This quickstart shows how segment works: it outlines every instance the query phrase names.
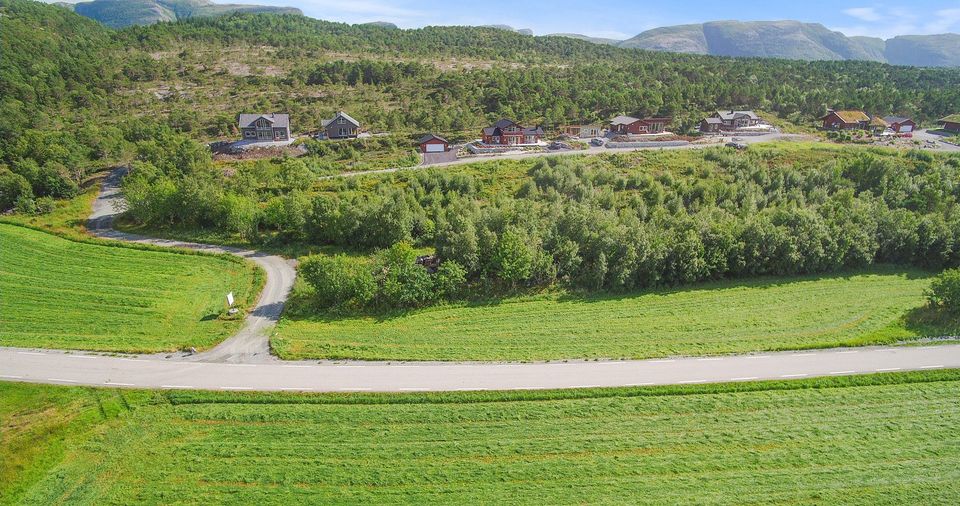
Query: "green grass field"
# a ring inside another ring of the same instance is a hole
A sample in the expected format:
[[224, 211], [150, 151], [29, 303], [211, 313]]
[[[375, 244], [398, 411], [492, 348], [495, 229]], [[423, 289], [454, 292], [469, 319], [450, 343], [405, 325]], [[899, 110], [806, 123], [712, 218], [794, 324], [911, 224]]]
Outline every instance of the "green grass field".
[[41, 347], [109, 351], [148, 352], [171, 351], [187, 347], [207, 348], [232, 334], [240, 325], [240, 320], [226, 321], [218, 318], [225, 308], [223, 300], [227, 292], [234, 291], [241, 307], [251, 303], [259, 290], [262, 275], [254, 267], [238, 260], [73, 241], [61, 237], [14, 225], [0, 223], [0, 346]]
[[337, 358], [411, 360], [535, 360], [583, 358], [645, 358], [678, 355], [697, 355], [887, 343], [917, 335], [903, 317], [924, 304], [923, 291], [930, 281], [927, 273], [879, 267], [858, 274], [713, 283], [680, 289], [633, 294], [582, 297], [558, 295], [525, 297], [484, 305], [448, 305], [392, 316], [370, 317], [284, 317], [271, 344], [283, 358]]
[[[0, 408], [4, 414], [3, 453], [19, 466], [0, 485], [8, 504], [261, 504], [402, 503], [527, 504], [620, 503], [709, 504], [803, 503], [808, 504], [948, 504], [960, 502], [960, 408], [960, 371], [936, 372], [751, 384], [577, 391], [395, 395], [300, 395], [179, 392], [159, 393], [0, 384]], [[39, 419], [22, 414], [42, 409], [63, 413], [65, 401], [105, 408], [101, 421], [62, 452], [18, 458], [28, 423]], [[37, 399], [36, 390], [67, 391], [79, 399], [49, 393], [49, 408]], [[31, 395], [16, 395], [19, 389], [31, 389]], [[24, 400], [23, 413], [13, 405]]]

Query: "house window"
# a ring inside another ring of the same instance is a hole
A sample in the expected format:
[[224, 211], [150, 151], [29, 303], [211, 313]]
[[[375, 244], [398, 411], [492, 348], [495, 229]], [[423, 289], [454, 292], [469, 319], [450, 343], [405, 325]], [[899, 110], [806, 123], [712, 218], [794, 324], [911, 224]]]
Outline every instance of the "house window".
[[337, 122], [337, 124], [343, 124], [345, 123], [345, 119], [342, 117], [338, 117]]
[[342, 137], [347, 135], [346, 130], [345, 128], [340, 128], [339, 131], [339, 136], [341, 136]]
[[492, 139], [492, 143], [497, 144], [501, 143], [500, 142], [500, 137], [498, 136], [493, 136]]
[[525, 143], [530, 144], [535, 143], [534, 136], [526, 136], [525, 139]]

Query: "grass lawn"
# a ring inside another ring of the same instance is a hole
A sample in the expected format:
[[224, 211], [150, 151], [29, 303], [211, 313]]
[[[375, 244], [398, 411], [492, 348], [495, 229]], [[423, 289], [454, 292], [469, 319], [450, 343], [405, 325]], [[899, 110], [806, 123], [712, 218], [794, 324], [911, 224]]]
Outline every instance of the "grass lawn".
[[[543, 392], [394, 395], [303, 395], [179, 392], [125, 392], [129, 409], [91, 429], [82, 444], [71, 445], [55, 464], [49, 459], [29, 468], [34, 479], [21, 481], [17, 472], [5, 474], [0, 489], [11, 503], [147, 504], [514, 503], [532, 504], [611, 503], [668, 503], [954, 504], [960, 501], [960, 408], [960, 371], [939, 371], [931, 372], [752, 384]], [[94, 406], [102, 397], [120, 395], [103, 390], [9, 385], [0, 385], [1, 403], [24, 401], [26, 413], [44, 408], [44, 400], [15, 394], [18, 389], [63, 390]], [[3, 438], [17, 440], [38, 420], [6, 407]], [[15, 459], [25, 446], [3, 447]]]
[[242, 308], [253, 303], [262, 281], [260, 271], [241, 260], [134, 248], [88, 242], [79, 242], [15, 225], [0, 224], [0, 327], [0, 346], [61, 348], [106, 351], [150, 352], [171, 351], [187, 347], [208, 348], [232, 334], [242, 322], [220, 320], [225, 294], [233, 290]]
[[858, 273], [818, 277], [768, 278], [738, 282], [720, 282], [672, 290], [646, 292], [627, 295], [574, 296], [557, 294], [509, 299], [498, 303], [448, 305], [388, 316], [326, 317], [283, 317], [271, 344], [283, 358], [348, 358], [374, 360], [537, 360], [587, 358], [645, 358], [678, 355], [697, 355], [887, 343], [915, 336], [923, 330], [911, 328], [904, 316], [925, 303], [923, 292], [929, 282], [929, 274], [919, 271], [904, 271], [882, 266]]

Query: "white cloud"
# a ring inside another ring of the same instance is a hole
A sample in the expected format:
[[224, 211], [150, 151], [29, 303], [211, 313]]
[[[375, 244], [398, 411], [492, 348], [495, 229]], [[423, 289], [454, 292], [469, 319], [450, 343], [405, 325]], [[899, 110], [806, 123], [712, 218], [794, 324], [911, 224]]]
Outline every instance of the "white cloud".
[[861, 7], [857, 8], [849, 8], [842, 11], [849, 16], [859, 19], [863, 21], [874, 22], [884, 19], [884, 17], [877, 12], [875, 8], [869, 7]]
[[936, 34], [943, 33], [960, 29], [960, 8], [951, 8], [937, 11], [933, 20], [925, 24], [923, 27], [924, 32], [928, 34]]

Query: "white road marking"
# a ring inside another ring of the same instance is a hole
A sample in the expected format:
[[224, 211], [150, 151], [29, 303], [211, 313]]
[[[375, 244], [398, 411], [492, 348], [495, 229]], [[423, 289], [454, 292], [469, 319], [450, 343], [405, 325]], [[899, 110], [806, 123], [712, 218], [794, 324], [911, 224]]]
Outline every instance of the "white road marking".
[[230, 363], [226, 364], [222, 364], [224, 365], [234, 367], [254, 367], [257, 365], [255, 364], [237, 364]]
[[252, 390], [252, 388], [250, 387], [230, 387], [226, 386], [224, 387], [219, 387], [223, 390], [242, 391], [248, 390]]
[[732, 378], [731, 381], [750, 381], [759, 379], [759, 377], [753, 376], [749, 377], [744, 377]]
[[709, 381], [710, 380], [685, 380], [687, 381], [683, 381], [677, 382], [680, 384], [690, 384], [705, 383]]
[[42, 356], [47, 355], [43, 353], [31, 352], [17, 352], [18, 354], [25, 355]]
[[160, 388], [165, 389], [191, 389], [196, 388], [192, 386], [180, 385], [161, 385]]
[[828, 374], [835, 375], [843, 375], [854, 374], [857, 372], [855, 371], [833, 371], [835, 372], [831, 372]]
[[313, 366], [305, 365], [284, 365], [281, 367], [288, 368], [309, 368]]
[[105, 385], [118, 386], [135, 386], [134, 384], [130, 383], [110, 382], [105, 382]]
[[752, 356], [748, 356], [745, 358], [752, 359], [762, 359], [771, 358], [770, 356], [766, 355], [750, 355]]
[[623, 385], [629, 387], [644, 386], [651, 386], [657, 384], [653, 382], [645, 382], [643, 383], [637, 383], [625, 385]]
[[358, 392], [371, 391], [374, 389], [370, 388], [343, 388], [342, 391], [349, 392]]
[[837, 354], [854, 354], [859, 352], [855, 350], [848, 350], [850, 351], [845, 351], [837, 352]]
[[696, 360], [698, 361], [720, 361], [723, 359], [721, 358], [710, 357], [708, 358], [700, 358]]
[[78, 381], [74, 380], [66, 379], [50, 378], [46, 379], [49, 381], [59, 382], [74, 383], [78, 383]]
[[875, 370], [878, 372], [883, 372], [898, 371], [903, 369], [898, 367], [893, 367], [891, 368], [879, 368]]
[[813, 356], [816, 354], [814, 353], [795, 353], [790, 355], [790, 356], [799, 357]]
[[571, 388], [578, 388], [582, 389], [591, 388], [603, 388], [602, 385], [578, 385]]
[[665, 360], [652, 360], [648, 362], [650, 363], [672, 363], [676, 361], [672, 359], [667, 359]]
[[927, 366], [921, 366], [920, 369], [935, 369], [944, 368], [944, 366], [942, 365], [929, 365]]
[[779, 377], [784, 378], [793, 378], [804, 377], [808, 375], [809, 374], [785, 374], [787, 375], [782, 375]]
[[6, 375], [0, 375], [0, 378], [11, 379], [20, 379], [24, 378], [22, 376]]
[[430, 389], [428, 388], [400, 388], [397, 390], [404, 391], [427, 391]]
[[65, 355], [69, 358], [84, 359], [94, 359], [99, 358], [95, 356], [79, 355]]

